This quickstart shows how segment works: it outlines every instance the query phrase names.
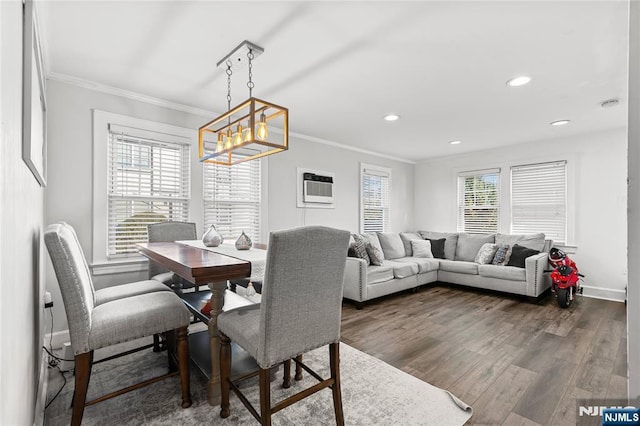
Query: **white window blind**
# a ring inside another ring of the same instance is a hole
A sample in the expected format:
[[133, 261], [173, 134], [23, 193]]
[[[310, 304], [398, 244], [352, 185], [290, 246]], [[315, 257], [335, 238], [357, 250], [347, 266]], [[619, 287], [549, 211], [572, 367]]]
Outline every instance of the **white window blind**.
[[135, 244], [147, 241], [147, 224], [170, 220], [184, 221], [188, 219], [190, 177], [189, 147], [181, 136], [174, 136], [121, 126], [109, 125], [108, 144], [108, 257], [113, 258], [137, 255]]
[[363, 165], [361, 165], [361, 231], [366, 233], [377, 232], [385, 232], [389, 230], [390, 222], [390, 184], [391, 170], [386, 168]]
[[546, 237], [560, 243], [566, 243], [566, 161], [517, 166], [511, 167], [511, 209], [512, 213], [511, 228], [511, 233], [534, 233], [543, 232]]
[[218, 232], [227, 240], [235, 241], [243, 231], [250, 237], [253, 242], [260, 242], [261, 220], [261, 160], [257, 159], [230, 166], [216, 165], [204, 162], [203, 181], [204, 216], [205, 230], [214, 224]]
[[500, 211], [500, 169], [490, 169], [477, 171], [463, 172], [458, 175], [458, 210], [457, 227], [459, 232], [480, 233], [494, 233], [498, 231], [498, 227]]

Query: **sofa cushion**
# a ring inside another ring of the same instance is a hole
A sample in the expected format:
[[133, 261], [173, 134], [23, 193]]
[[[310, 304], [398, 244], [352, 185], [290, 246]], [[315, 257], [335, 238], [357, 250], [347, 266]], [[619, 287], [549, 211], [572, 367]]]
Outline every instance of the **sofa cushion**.
[[497, 250], [497, 245], [492, 243], [483, 244], [475, 258], [473, 262], [480, 264], [490, 264], [494, 257]]
[[458, 238], [455, 255], [455, 260], [468, 261], [475, 261], [475, 258], [483, 244], [488, 243], [495, 243], [495, 234], [483, 235], [485, 234], [476, 234], [460, 233]]
[[478, 274], [481, 276], [508, 280], [519, 281], [526, 281], [525, 269], [511, 266], [483, 265], [478, 265]]
[[512, 266], [521, 268], [525, 268], [525, 259], [530, 256], [540, 253], [540, 251], [529, 248], [515, 244], [512, 249], [511, 255], [507, 264], [507, 266]]
[[367, 285], [388, 281], [394, 278], [393, 268], [390, 266], [384, 265], [382, 266], [370, 266], [366, 268], [367, 280]]
[[543, 251], [545, 244], [545, 237], [544, 233], [530, 234], [515, 234], [511, 235], [507, 234], [502, 234], [498, 233], [495, 237], [495, 244], [509, 245], [511, 247], [516, 243], [522, 246], [536, 250], [540, 252]]
[[431, 249], [431, 244], [430, 240], [424, 240], [420, 239], [422, 240], [417, 240], [411, 241], [412, 246], [413, 256], [419, 258], [434, 258]]
[[404, 257], [406, 256], [406, 251], [402, 239], [398, 233], [388, 232], [379, 232], [378, 237], [385, 259], [394, 259]]
[[371, 243], [372, 242], [367, 242], [366, 245], [366, 250], [369, 257], [372, 265], [381, 266], [384, 260], [384, 257], [382, 251]]
[[422, 236], [417, 233], [409, 232], [402, 232], [401, 231], [400, 236], [403, 242], [405, 250], [405, 256], [412, 256], [413, 254], [411, 243], [412, 240], [423, 240]]
[[439, 261], [439, 268], [444, 271], [462, 273], [474, 275], [478, 275], [478, 266], [475, 262], [461, 261], [453, 261], [444, 259]]
[[[450, 260], [454, 260], [456, 251], [456, 247], [458, 238], [458, 234], [456, 233], [430, 232], [432, 231], [419, 231], [420, 235], [425, 239], [438, 239], [445, 238], [445, 245], [444, 252], [445, 258]], [[433, 243], [432, 246], [433, 249]]]
[[433, 271], [437, 271], [439, 267], [439, 259], [429, 258], [407, 257], [402, 258], [393, 260], [397, 262], [402, 262], [413, 263], [417, 265], [419, 269], [418, 272], [421, 273], [425, 273]]
[[394, 260], [385, 260], [383, 267], [393, 267], [393, 273], [394, 277], [398, 279], [405, 278], [418, 274], [419, 270], [419, 266], [415, 263], [409, 262], [402, 262]]
[[430, 249], [434, 258], [445, 259], [445, 252], [444, 250], [446, 239], [444, 238], [440, 239], [426, 239], [426, 241], [429, 241], [430, 245]]

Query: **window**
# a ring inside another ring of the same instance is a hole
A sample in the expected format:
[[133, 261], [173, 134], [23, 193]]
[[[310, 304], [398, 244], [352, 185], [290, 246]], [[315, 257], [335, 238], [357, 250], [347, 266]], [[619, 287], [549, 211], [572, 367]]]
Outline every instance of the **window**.
[[230, 166], [216, 165], [204, 162], [203, 178], [204, 222], [205, 230], [214, 224], [219, 233], [227, 240], [235, 240], [244, 231], [255, 243], [261, 240], [261, 160], [257, 159]]
[[459, 232], [480, 233], [496, 233], [498, 230], [500, 210], [500, 169], [485, 170], [465, 172], [458, 174], [458, 210], [457, 227]]
[[543, 232], [546, 237], [560, 243], [566, 243], [566, 218], [567, 214], [566, 201], [567, 192], [566, 187], [566, 161], [554, 162], [511, 167], [511, 233], [534, 233]]
[[147, 241], [147, 224], [169, 220], [182, 221], [188, 220], [189, 194], [189, 145], [175, 141], [170, 136], [148, 132], [142, 132], [134, 128], [110, 124], [108, 134], [108, 258], [137, 255], [135, 244]]
[[390, 189], [391, 169], [383, 167], [364, 164], [361, 164], [361, 232], [385, 232], [389, 230], [390, 224]]
[[136, 252], [135, 243], [147, 241], [146, 227], [148, 223], [164, 220], [190, 220], [190, 147], [197, 138], [197, 131], [152, 121], [97, 110], [93, 110], [93, 188], [92, 253], [91, 268], [94, 275], [128, 272], [140, 272], [146, 270], [147, 260]]

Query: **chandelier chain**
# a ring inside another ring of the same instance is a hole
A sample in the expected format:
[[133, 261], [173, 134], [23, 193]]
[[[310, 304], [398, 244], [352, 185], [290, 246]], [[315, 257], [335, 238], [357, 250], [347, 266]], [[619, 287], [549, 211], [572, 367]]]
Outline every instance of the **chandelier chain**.
[[232, 65], [230, 61], [227, 61], [226, 66], [227, 64], [227, 68], [226, 70], [228, 87], [227, 88], [227, 92], [228, 110], [232, 109], [231, 108], [231, 99], [232, 101], [231, 94], [231, 77], [233, 72], [232, 71]]
[[249, 79], [247, 83], [247, 87], [249, 88], [249, 96], [251, 99], [252, 95], [252, 89], [253, 89], [255, 85], [252, 80], [252, 61], [254, 58], [253, 49], [250, 48], [247, 54], [248, 60], [248, 77]]

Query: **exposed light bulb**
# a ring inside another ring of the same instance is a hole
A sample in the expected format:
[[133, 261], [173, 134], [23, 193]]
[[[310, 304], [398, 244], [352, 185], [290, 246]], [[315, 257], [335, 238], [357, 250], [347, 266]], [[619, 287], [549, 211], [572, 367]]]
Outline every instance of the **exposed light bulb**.
[[216, 146], [216, 152], [219, 152], [223, 150], [224, 148], [224, 144], [223, 137], [224, 137], [222, 133], [218, 133], [218, 138]]
[[225, 144], [225, 149], [230, 149], [232, 146], [232, 133], [231, 129], [228, 129], [227, 132]]
[[233, 139], [233, 143], [235, 146], [239, 145], [243, 143], [243, 137], [242, 139], [243, 130], [242, 126], [239, 124], [238, 123], [237, 130], [237, 131]]
[[250, 121], [247, 122], [247, 127], [245, 131], [244, 140], [246, 142], [251, 141], [253, 137], [252, 134], [252, 129], [250, 123]]
[[257, 127], [256, 133], [256, 137], [261, 140], [266, 140], [268, 136], [268, 131], [266, 123], [266, 117], [264, 113], [261, 113], [260, 118], [260, 120]]

